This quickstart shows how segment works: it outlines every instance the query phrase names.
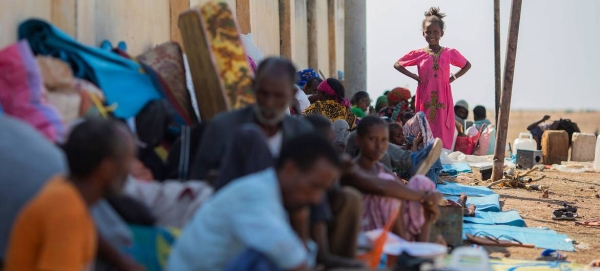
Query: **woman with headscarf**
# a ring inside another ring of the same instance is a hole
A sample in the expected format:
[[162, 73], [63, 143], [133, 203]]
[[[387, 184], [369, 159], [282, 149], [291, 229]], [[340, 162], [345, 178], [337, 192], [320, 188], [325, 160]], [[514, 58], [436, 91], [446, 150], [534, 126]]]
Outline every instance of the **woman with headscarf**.
[[328, 118], [332, 122], [342, 119], [346, 121], [351, 129], [355, 128], [357, 117], [351, 112], [350, 103], [345, 97], [345, 90], [341, 82], [333, 78], [329, 78], [320, 83], [317, 89], [319, 100], [304, 110], [303, 115], [320, 114]]
[[315, 78], [320, 78], [318, 74], [315, 70], [311, 68], [308, 68], [297, 72], [298, 82], [296, 83], [299, 87], [304, 88], [307, 84], [310, 79]]
[[411, 96], [410, 90], [400, 87], [395, 88], [387, 94], [388, 107], [383, 109], [379, 111], [379, 117], [387, 117], [389, 122], [401, 122], [401, 119], [404, 113], [410, 111], [410, 107], [409, 100]]
[[350, 101], [352, 105], [351, 110], [355, 115], [358, 119], [363, 118], [367, 115], [367, 111], [368, 113], [371, 102], [370, 97], [368, 93], [364, 91], [360, 91], [356, 93], [355, 93]]
[[375, 106], [375, 111], [379, 113], [383, 108], [387, 108], [388, 107], [388, 103], [387, 94], [386, 94], [377, 98]]

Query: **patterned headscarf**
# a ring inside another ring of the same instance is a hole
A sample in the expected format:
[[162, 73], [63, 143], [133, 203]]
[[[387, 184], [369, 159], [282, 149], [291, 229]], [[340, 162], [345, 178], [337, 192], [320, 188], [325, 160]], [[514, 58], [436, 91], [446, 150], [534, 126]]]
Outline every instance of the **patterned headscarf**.
[[315, 77], [320, 78], [320, 77], [317, 72], [313, 69], [312, 68], [308, 68], [297, 72], [298, 78], [298, 80], [297, 85], [301, 87], [302, 88], [310, 79]]
[[401, 87], [397, 87], [388, 93], [387, 97], [389, 102], [392, 103], [398, 103], [403, 101], [407, 102], [411, 97], [411, 95], [410, 90]]

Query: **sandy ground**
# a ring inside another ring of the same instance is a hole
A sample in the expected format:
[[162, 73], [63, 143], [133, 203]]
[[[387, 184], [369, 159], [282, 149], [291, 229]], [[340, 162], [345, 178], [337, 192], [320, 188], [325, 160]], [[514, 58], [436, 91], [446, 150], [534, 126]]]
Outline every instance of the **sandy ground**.
[[[539, 184], [549, 187], [550, 194], [548, 198], [541, 198], [541, 191], [529, 191], [524, 189], [500, 188], [493, 189], [500, 195], [502, 210], [517, 210], [526, 222], [528, 227], [548, 227], [562, 234], [566, 234], [575, 241], [576, 252], [565, 252], [569, 260], [577, 263], [586, 264], [595, 259], [600, 259], [600, 228], [591, 228], [575, 225], [574, 221], [555, 221], [551, 219], [552, 211], [564, 203], [577, 206], [579, 215], [578, 222], [593, 218], [600, 218], [600, 200], [595, 195], [600, 193], [600, 173], [566, 173], [553, 170], [546, 170], [542, 172], [534, 172], [533, 176], [547, 176]], [[520, 132], [524, 132], [529, 124], [540, 119], [544, 115], [550, 115], [552, 119], [567, 118], [577, 123], [581, 130], [586, 133], [595, 133], [600, 127], [600, 112], [572, 112], [512, 111], [510, 117], [508, 136], [510, 142], [514, 141]], [[492, 257], [508, 257], [516, 259], [527, 259], [531, 260], [540, 255], [542, 249], [508, 248], [486, 248]], [[479, 178], [474, 174], [468, 174], [472, 181], [459, 179], [460, 183], [467, 184]], [[487, 185], [487, 182], [480, 182], [479, 185]]]
[[[532, 176], [547, 176], [539, 184], [550, 187], [549, 198], [541, 198], [541, 192], [516, 188], [495, 188], [494, 191], [500, 195], [500, 202], [503, 210], [517, 210], [525, 221], [528, 227], [548, 227], [560, 233], [567, 235], [576, 242], [575, 247], [578, 252], [565, 253], [569, 260], [577, 263], [586, 264], [595, 259], [600, 259], [600, 228], [593, 228], [578, 226], [572, 221], [555, 221], [550, 218], [553, 210], [560, 207], [564, 203], [578, 207], [579, 216], [578, 221], [583, 221], [593, 218], [600, 218], [600, 199], [594, 196], [600, 192], [600, 173], [565, 173], [552, 170], [544, 170], [546, 171], [533, 173]], [[492, 257], [508, 257], [516, 259], [525, 259], [532, 260], [539, 256], [543, 249], [508, 248], [508, 249], [487, 247]], [[460, 183], [467, 184], [477, 179], [476, 174], [467, 174], [474, 180], [459, 180]], [[487, 182], [480, 182], [479, 185], [487, 185]]]

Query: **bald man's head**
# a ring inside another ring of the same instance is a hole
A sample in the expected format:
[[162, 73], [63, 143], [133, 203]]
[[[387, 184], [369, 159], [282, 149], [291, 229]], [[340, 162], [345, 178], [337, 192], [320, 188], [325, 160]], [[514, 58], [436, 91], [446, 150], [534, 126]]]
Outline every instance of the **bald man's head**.
[[254, 84], [254, 90], [256, 97], [256, 116], [259, 122], [264, 125], [274, 126], [279, 124], [286, 115], [293, 100], [297, 90], [294, 85], [296, 78], [296, 68], [289, 59], [272, 57], [266, 59], [261, 62], [258, 68]]
[[284, 77], [288, 79], [291, 84], [295, 84], [296, 80], [297, 72], [296, 68], [292, 62], [288, 59], [280, 57], [270, 57], [263, 60], [260, 64], [257, 70], [255, 84], [259, 82], [266, 77]]

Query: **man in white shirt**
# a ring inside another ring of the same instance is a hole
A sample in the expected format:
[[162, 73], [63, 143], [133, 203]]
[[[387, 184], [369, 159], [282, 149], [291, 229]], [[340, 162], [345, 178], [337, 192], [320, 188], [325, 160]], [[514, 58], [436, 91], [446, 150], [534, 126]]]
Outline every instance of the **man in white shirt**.
[[239, 261], [238, 256], [249, 250], [262, 256], [259, 261], [267, 262], [283, 270], [308, 270], [308, 259], [305, 245], [292, 228], [287, 214], [320, 203], [324, 196], [324, 192], [332, 186], [334, 181], [341, 174], [341, 162], [333, 146], [322, 136], [311, 134], [305, 134], [292, 139], [283, 146], [274, 167], [236, 180], [223, 188], [204, 204], [192, 220], [184, 229], [173, 249], [169, 260], [167, 270], [178, 271], [195, 270], [241, 270], [237, 267], [229, 265]]

